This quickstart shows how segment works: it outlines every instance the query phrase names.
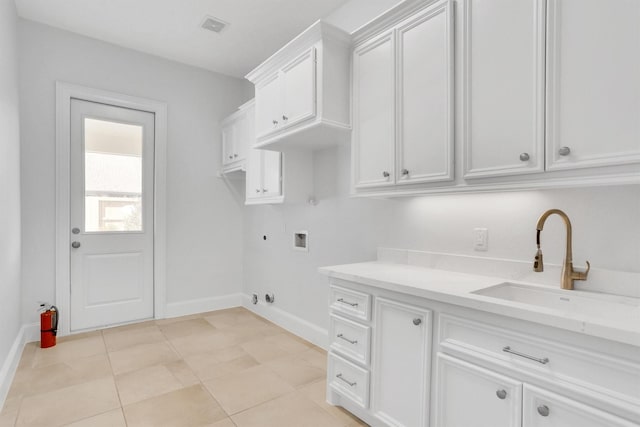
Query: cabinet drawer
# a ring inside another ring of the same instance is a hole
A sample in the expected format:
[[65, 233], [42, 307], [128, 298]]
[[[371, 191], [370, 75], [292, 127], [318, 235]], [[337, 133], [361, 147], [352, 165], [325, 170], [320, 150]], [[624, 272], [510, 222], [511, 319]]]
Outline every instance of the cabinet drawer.
[[617, 358], [584, 349], [567, 346], [559, 342], [544, 339], [448, 315], [440, 315], [439, 336], [441, 351], [456, 354], [462, 353], [496, 361], [518, 371], [556, 382], [568, 383], [589, 389], [636, 405], [640, 405], [640, 365], [631, 361]]
[[335, 315], [330, 315], [330, 331], [331, 349], [361, 364], [366, 365], [369, 363], [370, 347], [370, 332], [371, 328]]
[[343, 358], [329, 352], [328, 362], [327, 381], [332, 389], [341, 395], [347, 398], [360, 407], [367, 409], [369, 405], [369, 371], [359, 367]]
[[347, 289], [335, 286], [330, 286], [330, 309], [336, 312], [342, 313], [364, 321], [369, 321], [371, 317], [371, 297], [370, 295]]

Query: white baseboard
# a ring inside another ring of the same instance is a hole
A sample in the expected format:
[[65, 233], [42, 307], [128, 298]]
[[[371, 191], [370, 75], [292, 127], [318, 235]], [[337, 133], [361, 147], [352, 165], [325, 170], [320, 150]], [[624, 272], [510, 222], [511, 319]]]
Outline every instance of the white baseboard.
[[169, 318], [182, 316], [229, 308], [237, 307], [242, 305], [242, 294], [238, 293], [223, 296], [206, 298], [170, 303], [166, 304], [165, 317]]
[[292, 333], [324, 349], [328, 349], [328, 331], [314, 324], [292, 314], [276, 306], [266, 304], [265, 302], [260, 301], [256, 304], [252, 304], [250, 295], [244, 294], [242, 296], [243, 306], [247, 309], [287, 330]]
[[5, 360], [0, 369], [0, 412], [3, 407], [20, 361], [25, 344], [31, 342], [39, 340], [39, 326], [38, 322], [33, 324], [25, 324], [21, 327]]

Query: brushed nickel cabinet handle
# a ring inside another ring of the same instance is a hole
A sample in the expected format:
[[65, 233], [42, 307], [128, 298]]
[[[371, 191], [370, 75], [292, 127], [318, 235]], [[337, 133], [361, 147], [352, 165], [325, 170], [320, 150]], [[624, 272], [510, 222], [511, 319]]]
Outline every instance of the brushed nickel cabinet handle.
[[347, 379], [343, 378], [343, 377], [342, 373], [340, 373], [336, 375], [336, 379], [337, 378], [346, 383], [350, 386], [352, 387], [356, 385], [358, 383], [349, 381]]
[[336, 301], [344, 304], [349, 305], [353, 307], [357, 307], [358, 305], [358, 303], [354, 303], [346, 301], [342, 298], [338, 298], [340, 299], [336, 299], [338, 300]]
[[535, 361], [542, 364], [547, 364], [549, 361], [549, 359], [545, 357], [543, 358], [539, 358], [515, 351], [510, 348], [510, 346], [505, 346], [502, 351], [509, 353], [531, 360]]
[[346, 341], [351, 344], [357, 344], [358, 341], [356, 340], [351, 340], [345, 337], [343, 337], [345, 336], [341, 333], [337, 335], [337, 338], [339, 338], [345, 341]]

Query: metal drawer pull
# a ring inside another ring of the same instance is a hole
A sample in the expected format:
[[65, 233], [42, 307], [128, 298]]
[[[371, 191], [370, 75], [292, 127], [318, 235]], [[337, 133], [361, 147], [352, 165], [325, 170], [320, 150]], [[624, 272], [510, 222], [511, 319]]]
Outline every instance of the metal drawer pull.
[[351, 382], [342, 377], [342, 373], [340, 373], [336, 375], [337, 378], [346, 383], [350, 386], [352, 387], [356, 385], [358, 383], [354, 382]]
[[535, 361], [542, 364], [547, 364], [549, 361], [549, 359], [545, 357], [546, 358], [538, 358], [522, 353], [512, 350], [511, 350], [510, 346], [505, 346], [502, 351], [509, 353], [525, 358]]
[[546, 417], [548, 416], [550, 412], [549, 408], [545, 405], [541, 405], [537, 407], [537, 410], [540, 415], [544, 417]]
[[499, 399], [504, 400], [506, 398], [507, 394], [507, 392], [503, 389], [496, 391], [496, 394]]
[[342, 333], [341, 333], [337, 335], [337, 337], [342, 339], [350, 343], [351, 344], [357, 344], [358, 341], [356, 340], [351, 340], [345, 337], [344, 337]]
[[353, 307], [357, 307], [358, 305], [358, 303], [353, 303], [346, 301], [342, 298], [337, 299], [337, 301], [342, 303], [349, 305]]

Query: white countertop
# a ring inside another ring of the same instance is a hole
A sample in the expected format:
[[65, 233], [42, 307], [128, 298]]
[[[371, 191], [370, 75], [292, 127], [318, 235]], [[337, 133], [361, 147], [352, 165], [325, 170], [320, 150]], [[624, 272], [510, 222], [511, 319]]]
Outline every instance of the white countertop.
[[[331, 277], [432, 300], [542, 324], [640, 347], [640, 305], [629, 316], [604, 312], [596, 316], [506, 300], [472, 293], [479, 290], [506, 282], [518, 283], [531, 286], [549, 289], [549, 286], [524, 282], [506, 278], [455, 272], [406, 264], [376, 261], [325, 267], [318, 269], [322, 273]], [[628, 301], [638, 301], [625, 297], [581, 291], [562, 291], [572, 295], [582, 295], [612, 301], [622, 298]]]

